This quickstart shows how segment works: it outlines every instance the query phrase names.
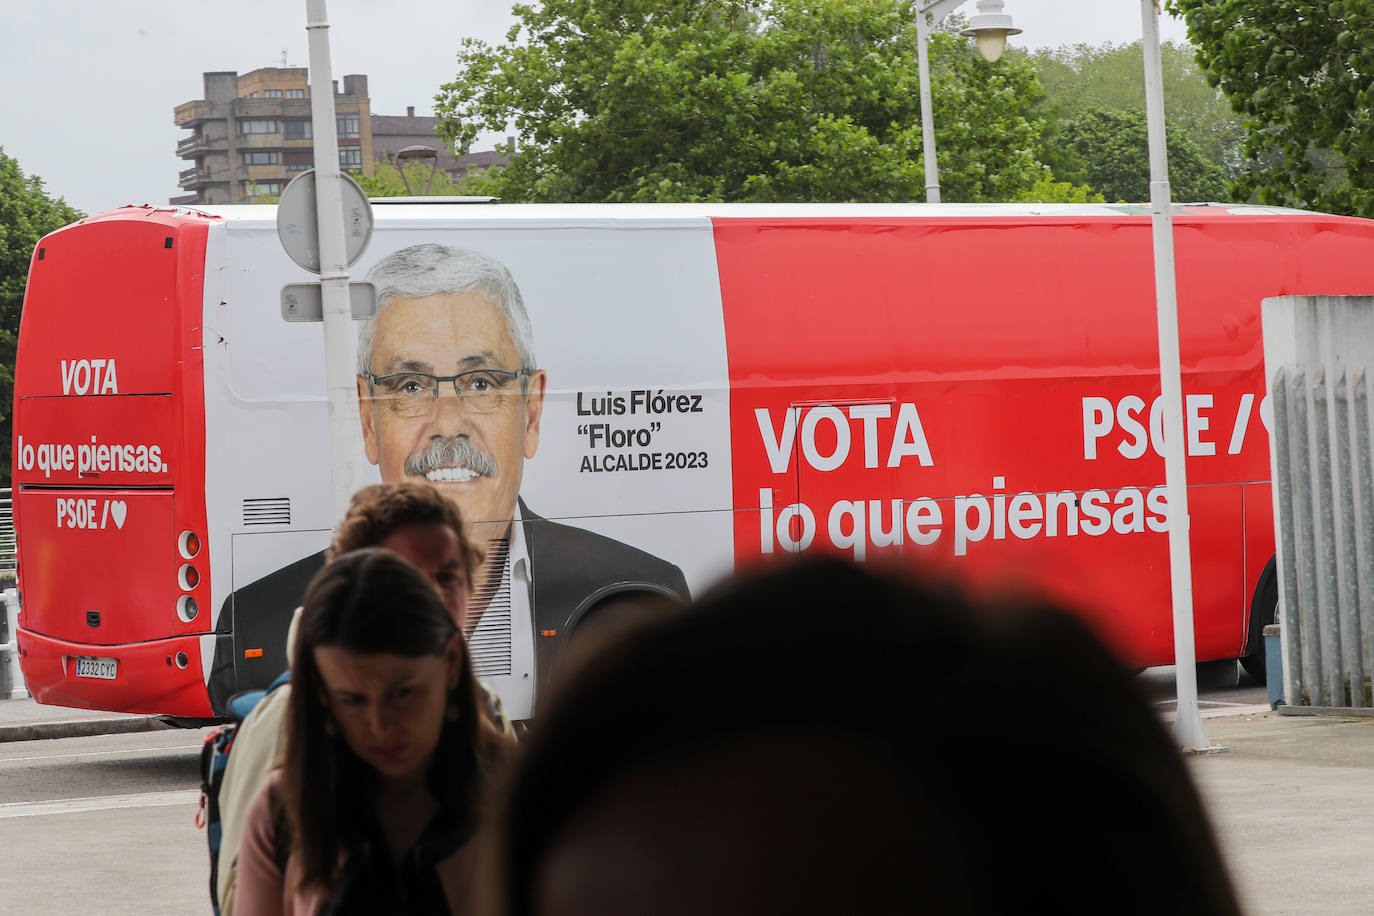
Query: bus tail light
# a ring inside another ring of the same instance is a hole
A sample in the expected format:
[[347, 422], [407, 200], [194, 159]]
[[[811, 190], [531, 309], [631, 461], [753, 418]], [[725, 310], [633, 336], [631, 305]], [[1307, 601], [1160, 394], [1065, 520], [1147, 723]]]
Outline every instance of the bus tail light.
[[183, 591], [189, 591], [194, 589], [199, 583], [200, 579], [200, 575], [197, 569], [191, 564], [183, 564], [180, 568], [178, 574], [179, 585]]
[[177, 613], [180, 619], [185, 622], [189, 622], [195, 619], [198, 614], [198, 604], [192, 596], [188, 595], [183, 595], [178, 599], [177, 606]]
[[188, 530], [180, 533], [178, 547], [181, 556], [185, 559], [192, 559], [198, 555], [201, 547], [200, 537], [194, 532]]

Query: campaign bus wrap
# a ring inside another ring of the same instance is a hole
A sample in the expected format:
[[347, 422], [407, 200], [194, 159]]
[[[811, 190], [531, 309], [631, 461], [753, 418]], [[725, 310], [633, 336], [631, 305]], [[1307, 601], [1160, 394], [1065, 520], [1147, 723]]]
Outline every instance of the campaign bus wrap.
[[[479, 673], [517, 718], [529, 717], [558, 652], [579, 626], [619, 600], [688, 597], [736, 570], [822, 550], [863, 562], [899, 562], [984, 587], [1045, 593], [1079, 611], [1133, 665], [1172, 659], [1163, 445], [1149, 215], [1130, 205], [861, 206], [377, 204], [373, 241], [350, 272], [380, 289], [376, 322], [356, 321], [362, 453], [372, 480], [427, 479], [452, 499], [495, 560], [470, 642]], [[233, 692], [270, 682], [285, 667], [284, 629], [333, 531], [321, 324], [282, 320], [281, 287], [312, 280], [279, 246], [272, 206], [168, 210], [131, 207], [87, 219], [44, 238], [34, 256], [16, 366], [14, 469], [23, 609], [19, 638], [25, 677], [41, 702], [197, 717], [220, 715]], [[1179, 207], [1175, 220], [1198, 657], [1245, 658], [1259, 651], [1255, 597], [1274, 551], [1259, 301], [1272, 295], [1366, 293], [1374, 281], [1374, 223], [1299, 211], [1219, 205]]]

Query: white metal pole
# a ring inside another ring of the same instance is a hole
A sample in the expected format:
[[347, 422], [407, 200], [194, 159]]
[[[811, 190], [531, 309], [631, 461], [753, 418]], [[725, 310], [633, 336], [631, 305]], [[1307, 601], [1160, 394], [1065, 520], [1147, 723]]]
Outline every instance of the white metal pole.
[[1185, 749], [1200, 750], [1209, 746], [1198, 708], [1185, 449], [1170, 184], [1168, 180], [1157, 0], [1142, 0], [1143, 46], [1151, 181], [1150, 186], [1161, 382], [1164, 407], [1164, 437], [1177, 702], [1175, 737]]
[[353, 493], [361, 486], [363, 480], [349, 289], [349, 282], [331, 64], [325, 0], [306, 0], [309, 46], [311, 101], [323, 317], [334, 518], [342, 519]]
[[936, 154], [928, 57], [929, 28], [927, 22], [927, 10], [917, 10], [917, 17], [919, 94], [921, 111], [926, 199], [927, 203], [941, 203]]

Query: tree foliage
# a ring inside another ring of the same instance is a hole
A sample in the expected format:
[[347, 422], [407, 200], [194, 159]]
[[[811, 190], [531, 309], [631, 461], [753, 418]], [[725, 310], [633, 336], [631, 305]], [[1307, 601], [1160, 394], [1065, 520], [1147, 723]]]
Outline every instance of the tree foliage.
[[0, 468], [8, 480], [11, 459], [13, 387], [17, 337], [28, 271], [36, 244], [44, 235], [84, 216], [59, 198], [55, 200], [45, 193], [40, 177], [24, 175], [17, 161], [7, 156], [0, 146]]
[[1076, 185], [1069, 182], [1056, 181], [1053, 177], [1047, 176], [1037, 180], [1033, 186], [1017, 194], [1014, 199], [1019, 202], [1060, 203], [1105, 203], [1106, 200], [1102, 194], [1085, 185]]
[[403, 178], [401, 170], [393, 163], [380, 161], [375, 164], [373, 176], [368, 176], [358, 172], [350, 173], [369, 197], [422, 196], [454, 196], [460, 193], [457, 183], [453, 182], [446, 172], [437, 169], [432, 172], [430, 166], [421, 162], [411, 162], [406, 165]]
[[1171, 11], [1184, 14], [1200, 62], [1237, 111], [1246, 116], [1246, 157], [1253, 165], [1240, 175], [1236, 189], [1268, 202], [1374, 218], [1374, 12], [1370, 0], [1168, 0]]
[[[495, 194], [511, 201], [899, 201], [924, 199], [915, 26], [911, 0], [643, 0], [549, 0], [514, 7], [517, 24], [498, 47], [467, 39], [459, 52], [459, 73], [436, 97], [442, 136], [461, 150], [482, 131], [505, 131], [512, 123], [520, 137], [520, 155], [510, 164], [464, 182], [463, 191]], [[990, 65], [976, 58], [971, 42], [946, 29], [931, 37], [932, 84], [942, 189], [948, 201], [1006, 200], [1044, 176], [1034, 151], [1040, 124], [1032, 109], [1039, 92], [1034, 68], [1022, 58]]]
[[[1110, 201], [1148, 202], [1150, 174], [1147, 125], [1142, 113], [1105, 108], [1094, 108], [1082, 111], [1063, 126], [1063, 141], [1083, 163], [1083, 177], [1087, 184], [1101, 193]], [[1204, 155], [1199, 147], [1182, 131], [1166, 131], [1166, 146], [1172, 199], [1179, 201], [1209, 201], [1226, 199], [1227, 181], [1223, 169]]]
[[[1142, 46], [1140, 41], [1128, 44], [1076, 45], [1039, 50], [1032, 54], [1044, 91], [1048, 121], [1070, 121], [1089, 109], [1109, 109], [1134, 112], [1136, 118], [1145, 119], [1145, 109]], [[1169, 42], [1161, 45], [1164, 104], [1169, 123], [1167, 132], [1186, 136], [1206, 159], [1223, 167], [1230, 178], [1239, 173], [1243, 162], [1244, 126], [1222, 94], [1210, 84], [1191, 46]], [[1056, 166], [1055, 174], [1064, 177]], [[1046, 164], [1056, 165], [1049, 157]]]

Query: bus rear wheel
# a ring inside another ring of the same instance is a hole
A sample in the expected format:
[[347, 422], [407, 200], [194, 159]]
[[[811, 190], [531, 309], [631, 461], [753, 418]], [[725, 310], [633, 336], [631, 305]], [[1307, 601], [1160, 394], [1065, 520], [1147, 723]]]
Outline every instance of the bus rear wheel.
[[1263, 638], [1264, 626], [1277, 622], [1278, 602], [1278, 587], [1276, 567], [1276, 558], [1271, 557], [1258, 580], [1251, 605], [1245, 654], [1239, 660], [1249, 675], [1260, 684], [1267, 683], [1266, 656]]

